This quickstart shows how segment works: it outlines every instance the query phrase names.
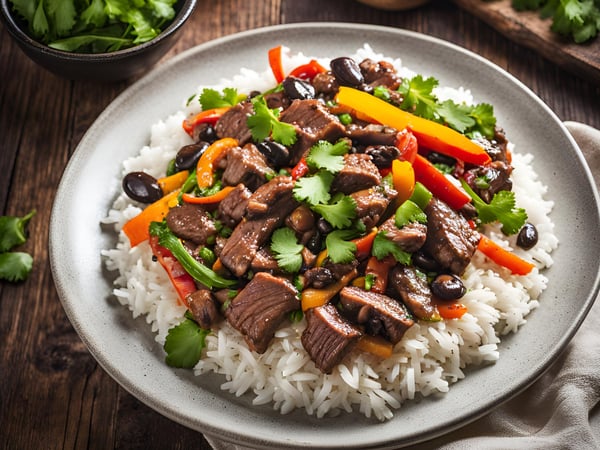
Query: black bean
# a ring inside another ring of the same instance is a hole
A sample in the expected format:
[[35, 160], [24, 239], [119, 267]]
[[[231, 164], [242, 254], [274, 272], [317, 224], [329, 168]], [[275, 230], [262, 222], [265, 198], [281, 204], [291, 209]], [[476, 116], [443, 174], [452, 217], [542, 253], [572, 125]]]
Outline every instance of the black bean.
[[414, 265], [426, 272], [437, 272], [440, 268], [440, 267], [436, 260], [432, 257], [424, 252], [419, 251], [412, 254], [412, 261]]
[[340, 57], [332, 60], [330, 63], [331, 70], [340, 85], [351, 86], [355, 87], [360, 86], [364, 83], [364, 77], [357, 63], [353, 59], [346, 57]]
[[209, 145], [207, 142], [199, 142], [197, 143], [184, 146], [180, 149], [176, 155], [175, 160], [175, 168], [177, 172], [184, 170], [189, 170], [196, 166], [199, 159]]
[[316, 231], [305, 245], [308, 250], [315, 255], [318, 255], [321, 251], [323, 246], [322, 235], [317, 231]]
[[454, 166], [456, 163], [456, 159], [438, 152], [430, 152], [427, 154], [427, 158], [431, 163], [436, 164], [443, 164], [449, 166]]
[[309, 83], [305, 81], [298, 78], [292, 77], [288, 77], [283, 80], [282, 85], [286, 95], [292, 100], [296, 99], [305, 100], [310, 99], [314, 99], [316, 94], [315, 88]]
[[193, 138], [195, 142], [205, 141], [206, 142], [211, 143], [217, 140], [217, 135], [215, 129], [213, 125], [209, 123], [202, 123], [194, 127], [193, 134]]
[[522, 248], [526, 250], [530, 249], [536, 245], [538, 241], [538, 232], [535, 226], [530, 223], [526, 223], [521, 229], [517, 237], [517, 245]]
[[321, 218], [318, 219], [317, 224], [317, 229], [321, 234], [325, 235], [329, 233], [333, 230], [333, 228], [326, 220], [321, 217]]
[[366, 148], [365, 153], [371, 156], [373, 163], [379, 168], [387, 168], [391, 166], [394, 159], [396, 159], [400, 154], [399, 150], [394, 146], [382, 145], [373, 145]]
[[129, 172], [123, 179], [122, 184], [124, 192], [132, 199], [144, 203], [152, 203], [162, 198], [163, 193], [156, 179], [150, 175], [144, 172]]
[[274, 141], [267, 140], [255, 145], [258, 149], [266, 158], [269, 164], [276, 168], [280, 168], [285, 166], [289, 164], [289, 160], [290, 156], [289, 151], [285, 146]]
[[431, 282], [431, 292], [437, 297], [444, 300], [455, 300], [464, 296], [466, 292], [466, 289], [461, 279], [455, 275], [451, 274], [440, 274]]

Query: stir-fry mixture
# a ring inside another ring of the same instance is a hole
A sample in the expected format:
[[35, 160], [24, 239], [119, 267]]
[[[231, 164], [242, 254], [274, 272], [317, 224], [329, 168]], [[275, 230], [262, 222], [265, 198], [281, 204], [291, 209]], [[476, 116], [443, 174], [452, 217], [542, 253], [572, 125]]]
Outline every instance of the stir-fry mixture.
[[186, 119], [182, 126], [195, 143], [182, 147], [166, 169], [165, 177], [157, 179], [143, 172], [129, 172], [123, 179], [124, 191], [134, 200], [149, 205], [122, 228], [133, 247], [148, 239], [156, 262], [164, 268], [188, 312], [184, 321], [169, 331], [165, 344], [169, 365], [192, 368], [202, 356], [204, 338], [216, 324], [225, 321], [242, 334], [249, 349], [264, 354], [279, 327], [290, 321], [306, 321], [300, 342], [320, 372], [329, 373], [354, 349], [384, 358], [389, 357], [408, 329], [419, 321], [446, 321], [461, 318], [468, 308], [460, 302], [467, 290], [461, 277], [476, 252], [480, 252], [496, 263], [498, 271], [527, 276], [536, 266], [502, 247], [482, 233], [482, 225], [499, 222], [505, 235], [518, 235], [517, 244], [527, 250], [536, 245], [537, 232], [511, 191], [511, 155], [506, 137], [494, 118], [490, 104], [465, 105], [448, 100], [440, 102], [432, 92], [438, 81], [420, 76], [402, 78], [390, 63], [368, 59], [359, 62], [344, 56], [333, 59], [328, 69], [314, 60], [285, 74], [281, 62], [281, 46], [269, 51], [269, 62], [278, 85], [267, 91], [243, 93], [233, 88], [202, 90], [199, 99], [203, 111]]

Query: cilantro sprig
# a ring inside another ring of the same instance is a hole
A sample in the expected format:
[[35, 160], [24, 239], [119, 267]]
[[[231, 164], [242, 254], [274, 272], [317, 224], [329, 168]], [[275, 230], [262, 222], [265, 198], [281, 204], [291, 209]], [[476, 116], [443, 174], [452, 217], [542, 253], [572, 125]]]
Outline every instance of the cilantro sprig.
[[179, 368], [192, 368], [197, 364], [201, 357], [202, 352], [206, 345], [206, 336], [210, 334], [210, 330], [203, 329], [191, 318], [188, 311], [184, 320], [179, 324], [169, 330], [165, 340], [164, 349], [166, 353], [166, 362], [169, 366]]
[[23, 217], [11, 216], [4, 216], [0, 217], [0, 278], [12, 282], [24, 281], [29, 275], [32, 269], [33, 263], [33, 259], [30, 254], [23, 252], [18, 252], [12, 251], [14, 248], [25, 243], [27, 239], [26, 229], [29, 222], [37, 211], [33, 210]]
[[260, 95], [252, 99], [252, 103], [254, 111], [247, 119], [247, 124], [255, 141], [259, 142], [264, 140], [270, 136], [275, 141], [287, 146], [293, 145], [297, 139], [296, 128], [291, 124], [286, 123], [279, 120], [280, 109], [270, 109], [267, 104], [263, 96]]
[[287, 227], [277, 229], [272, 235], [270, 248], [281, 269], [289, 273], [295, 273], [299, 271], [303, 262], [301, 253], [304, 247], [304, 246], [298, 243], [295, 236], [294, 231]]
[[404, 265], [409, 265], [411, 261], [411, 254], [403, 250], [393, 241], [387, 238], [385, 230], [377, 233], [374, 239], [371, 252], [373, 256], [380, 260], [387, 256], [392, 255], [396, 261]]
[[433, 90], [439, 85], [439, 81], [432, 77], [425, 78], [421, 75], [417, 75], [412, 78], [405, 78], [397, 90], [405, 97], [400, 107], [418, 116], [440, 123], [446, 124], [457, 131], [472, 137], [483, 136], [489, 138], [493, 138], [496, 121], [492, 105], [484, 103], [473, 105], [468, 105], [464, 103], [458, 104], [451, 100], [439, 101]]
[[199, 96], [199, 102], [204, 111], [211, 109], [232, 106], [234, 106], [238, 103], [246, 98], [246, 95], [240, 93], [234, 88], [226, 87], [220, 92], [215, 89], [209, 88], [204, 88]]

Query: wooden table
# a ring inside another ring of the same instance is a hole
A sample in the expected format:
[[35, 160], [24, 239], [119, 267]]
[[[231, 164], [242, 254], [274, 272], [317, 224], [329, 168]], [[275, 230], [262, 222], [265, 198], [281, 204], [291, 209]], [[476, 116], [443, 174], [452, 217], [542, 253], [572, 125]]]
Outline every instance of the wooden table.
[[[33, 209], [38, 210], [29, 227], [30, 237], [23, 250], [33, 254], [35, 262], [32, 274], [26, 282], [17, 284], [0, 283], [0, 446], [11, 449], [68, 448], [106, 449], [111, 448], [211, 448], [201, 435], [161, 416], [130, 395], [108, 376], [90, 355], [70, 324], [63, 310], [53, 283], [48, 258], [48, 226], [53, 198], [65, 166], [84, 133], [104, 108], [134, 80], [112, 84], [67, 81], [49, 73], [27, 60], [0, 24], [0, 210], [1, 214], [22, 215]], [[371, 23], [414, 30], [445, 39], [474, 51], [502, 67], [526, 84], [563, 120], [577, 120], [600, 128], [600, 87], [557, 67], [534, 52], [508, 40], [484, 22], [450, 2], [436, 1], [417, 10], [396, 13], [376, 10], [349, 0], [201, 0], [181, 39], [164, 60], [197, 44], [235, 32], [276, 24], [311, 21], [338, 21]]]

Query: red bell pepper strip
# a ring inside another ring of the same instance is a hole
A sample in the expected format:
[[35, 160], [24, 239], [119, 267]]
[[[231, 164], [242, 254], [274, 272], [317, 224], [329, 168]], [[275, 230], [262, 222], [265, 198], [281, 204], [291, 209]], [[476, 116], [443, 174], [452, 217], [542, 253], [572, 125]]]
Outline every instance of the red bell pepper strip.
[[204, 152], [198, 161], [197, 165], [196, 174], [198, 187], [205, 188], [212, 186], [213, 182], [213, 176], [214, 172], [213, 163], [229, 149], [238, 146], [238, 142], [237, 139], [231, 138], [222, 138], [212, 143]]
[[421, 155], [417, 154], [413, 163], [416, 180], [420, 182], [437, 197], [446, 203], [452, 208], [456, 210], [461, 209], [464, 205], [471, 201], [470, 197], [455, 185], [431, 163]]
[[293, 69], [288, 75], [294, 77], [306, 80], [312, 81], [317, 74], [326, 72], [326, 69], [318, 63], [315, 59], [310, 59], [309, 63], [301, 65]]
[[197, 287], [193, 278], [185, 270], [179, 261], [174, 256], [171, 251], [162, 246], [158, 243], [159, 239], [157, 236], [151, 236], [149, 241], [153, 254], [161, 265], [165, 270], [178, 295], [181, 302], [187, 307], [189, 307], [188, 301], [187, 299], [188, 295], [196, 291]]
[[302, 177], [308, 173], [309, 169], [308, 165], [305, 158], [303, 156], [298, 163], [292, 168], [291, 172], [291, 176], [294, 181]]
[[282, 46], [276, 46], [278, 47], [271, 48], [268, 52], [268, 58], [270, 67], [275, 79], [278, 84], [282, 82], [285, 77], [284, 74], [282, 62]]
[[202, 197], [198, 197], [185, 193], [182, 196], [183, 201], [187, 203], [194, 204], [211, 204], [218, 203], [224, 199], [229, 193], [235, 189], [235, 188], [231, 186], [227, 186], [212, 195]]
[[371, 256], [368, 261], [365, 270], [365, 275], [372, 275], [374, 279], [370, 290], [374, 292], [384, 294], [387, 288], [388, 276], [389, 270], [396, 264], [396, 260], [392, 256], [388, 256], [380, 260], [373, 256]]
[[491, 239], [484, 235], [481, 234], [477, 249], [497, 264], [510, 270], [513, 274], [520, 275], [528, 275], [535, 266], [534, 264], [524, 260], [512, 252], [502, 247]]
[[215, 108], [199, 112], [199, 113], [192, 117], [184, 119], [182, 126], [184, 130], [189, 136], [193, 136], [193, 132], [195, 127], [203, 123], [209, 123], [213, 125], [221, 118], [224, 113], [230, 109], [230, 107], [222, 107], [220, 108]]
[[413, 162], [418, 151], [418, 143], [417, 139], [411, 131], [405, 128], [397, 134], [395, 145], [400, 152], [400, 159], [411, 163]]
[[398, 108], [368, 93], [348, 87], [341, 86], [336, 97], [337, 103], [351, 108], [368, 116], [373, 120], [381, 124], [390, 126], [400, 130], [408, 128], [414, 133], [420, 145], [450, 156], [462, 161], [478, 165], [483, 165], [491, 162], [491, 158], [483, 148], [462, 134], [446, 126], [414, 115]]

